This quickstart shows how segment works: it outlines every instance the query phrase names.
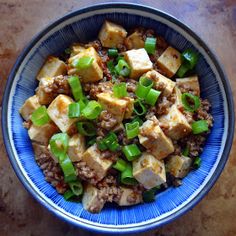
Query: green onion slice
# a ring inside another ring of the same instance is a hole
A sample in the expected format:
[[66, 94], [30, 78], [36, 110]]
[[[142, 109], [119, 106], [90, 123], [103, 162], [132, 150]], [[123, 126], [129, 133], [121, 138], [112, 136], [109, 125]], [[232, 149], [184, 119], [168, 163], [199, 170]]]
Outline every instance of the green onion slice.
[[91, 67], [92, 64], [94, 60], [94, 58], [86, 56], [82, 57], [78, 59], [76, 59], [72, 62], [72, 66], [78, 69], [86, 69], [90, 67]]
[[86, 146], [89, 147], [96, 143], [96, 137], [92, 137], [94, 138], [89, 139], [87, 142]]
[[82, 194], [83, 192], [83, 187], [80, 181], [76, 180], [78, 181], [69, 182], [69, 185], [71, 190], [75, 196], [78, 196]]
[[145, 45], [144, 47], [148, 54], [153, 54], [155, 53], [156, 45], [156, 38], [151, 37], [147, 37], [145, 41]]
[[57, 133], [59, 134], [54, 134], [51, 138], [49, 142], [51, 152], [52, 152], [55, 157], [59, 159], [59, 158], [61, 155], [65, 155], [67, 151], [68, 147], [69, 140], [69, 136], [65, 133]]
[[38, 108], [32, 113], [31, 118], [32, 121], [34, 125], [39, 126], [40, 126], [44, 125], [50, 121], [50, 118], [47, 112], [47, 110], [46, 106], [42, 106]]
[[69, 104], [68, 114], [69, 118], [78, 118], [80, 115], [80, 104], [78, 103], [73, 103]]
[[189, 157], [190, 150], [189, 146], [186, 146], [183, 151], [182, 154], [182, 155], [187, 157], [188, 155]]
[[136, 89], [135, 94], [140, 98], [145, 98], [148, 93], [152, 87], [153, 86], [153, 82], [152, 80], [145, 77], [141, 77], [139, 80], [139, 82]]
[[192, 123], [192, 130], [193, 134], [198, 134], [208, 131], [208, 124], [206, 120], [198, 120], [200, 121], [196, 121]]
[[130, 67], [127, 62], [123, 59], [120, 59], [118, 62], [118, 63], [115, 67], [116, 72], [121, 76], [126, 77], [128, 77], [131, 71]]
[[137, 136], [138, 136], [139, 132], [139, 123], [137, 120], [136, 122], [126, 123], [125, 126], [126, 131], [126, 135], [128, 139], [131, 139]]
[[158, 99], [161, 93], [162, 92], [154, 89], [150, 89], [150, 90], [146, 96], [145, 99], [146, 103], [152, 106], [154, 106]]
[[75, 196], [73, 192], [69, 189], [69, 190], [66, 191], [63, 195], [64, 199], [67, 200], [68, 200]]
[[118, 55], [118, 50], [115, 48], [110, 48], [112, 49], [108, 49], [108, 56], [111, 57], [117, 57]]
[[182, 58], [185, 62], [186, 63], [188, 64], [189, 69], [193, 69], [197, 63], [198, 59], [198, 54], [196, 52], [189, 48], [190, 49], [187, 49], [181, 54]]
[[129, 163], [128, 162], [125, 170], [121, 172], [121, 183], [128, 185], [136, 185], [138, 183], [136, 179], [133, 176], [133, 172], [132, 165]]
[[200, 106], [201, 103], [199, 97], [189, 93], [183, 93], [181, 97], [181, 99], [184, 109], [191, 112], [195, 112]]
[[122, 149], [122, 151], [126, 157], [128, 161], [132, 161], [136, 159], [141, 155], [141, 151], [140, 150], [136, 144], [129, 144], [131, 145], [124, 146]]
[[177, 77], [181, 78], [184, 77], [184, 76], [189, 69], [189, 67], [187, 63], [183, 62], [183, 63], [180, 67], [177, 72]]
[[106, 137], [102, 139], [97, 142], [98, 149], [102, 151], [109, 149], [111, 151], [117, 151], [120, 147], [120, 145], [119, 145], [117, 136], [114, 132], [110, 132]]
[[196, 157], [194, 161], [193, 166], [196, 170], [197, 169], [200, 167], [201, 163], [201, 158], [200, 157]]
[[144, 115], [147, 111], [146, 107], [144, 105], [140, 99], [137, 99], [134, 103], [134, 112], [139, 116], [140, 116]]
[[96, 133], [96, 129], [95, 127], [91, 122], [87, 121], [82, 121], [77, 123], [77, 128], [80, 134], [87, 136], [94, 136]]
[[75, 100], [77, 101], [84, 98], [82, 87], [78, 76], [72, 76], [68, 78], [68, 82], [71, 88], [72, 92], [73, 95]]
[[120, 158], [118, 158], [118, 159], [114, 165], [113, 164], [113, 168], [114, 168], [121, 172], [125, 171], [125, 170], [127, 166], [127, 162]]
[[133, 123], [138, 122], [140, 127], [143, 123], [143, 120], [138, 116], [134, 117], [134, 119], [130, 122]]
[[85, 108], [82, 111], [82, 115], [87, 119], [92, 120], [97, 118], [100, 114], [102, 110], [102, 106], [96, 101], [89, 101]]
[[161, 187], [157, 186], [159, 187], [155, 187], [151, 189], [144, 191], [142, 195], [143, 197], [143, 201], [146, 202], [151, 202], [155, 201], [155, 199], [156, 191]]
[[115, 97], [120, 98], [127, 96], [127, 87], [126, 83], [122, 82], [118, 84], [115, 84], [113, 87], [113, 93]]

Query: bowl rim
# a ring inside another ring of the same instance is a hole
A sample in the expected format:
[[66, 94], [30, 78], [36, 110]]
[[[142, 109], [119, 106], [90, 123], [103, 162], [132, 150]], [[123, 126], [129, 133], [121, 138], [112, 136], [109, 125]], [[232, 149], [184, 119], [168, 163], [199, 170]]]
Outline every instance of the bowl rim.
[[[208, 46], [190, 27], [183, 23], [173, 16], [163, 11], [153, 7], [140, 4], [117, 2], [113, 3], [101, 3], [81, 8], [67, 14], [51, 22], [38, 33], [30, 40], [17, 58], [15, 63], [11, 70], [6, 83], [2, 104], [2, 116], [1, 121], [4, 144], [12, 166], [17, 176], [28, 192], [30, 192], [33, 197], [52, 213], [63, 220], [81, 228], [96, 232], [107, 233], [137, 233], [155, 228], [171, 222], [191, 209], [209, 192], [220, 175], [228, 159], [232, 144], [234, 135], [235, 120], [234, 111], [234, 102], [230, 84], [222, 64], [214, 53]], [[38, 41], [41, 38], [50, 30], [65, 20], [77, 15], [92, 11], [103, 9], [108, 9], [110, 8], [131, 9], [143, 11], [158, 15], [167, 19], [181, 28], [197, 40], [198, 42], [204, 49], [217, 69], [223, 84], [227, 100], [229, 124], [228, 126], [227, 141], [220, 160], [215, 170], [215, 172], [208, 181], [202, 191], [190, 202], [173, 214], [158, 221], [140, 226], [136, 225], [129, 228], [119, 229], [112, 228], [112, 226], [105, 228], [103, 225], [99, 226], [80, 222], [76, 222], [62, 213], [58, 211], [41, 197], [37, 195], [37, 193], [33, 191], [30, 185], [26, 180], [23, 174], [18, 167], [10, 143], [8, 142], [9, 138], [9, 133], [7, 123], [7, 105], [9, 94], [13, 80], [21, 64], [25, 57], [31, 49]]]

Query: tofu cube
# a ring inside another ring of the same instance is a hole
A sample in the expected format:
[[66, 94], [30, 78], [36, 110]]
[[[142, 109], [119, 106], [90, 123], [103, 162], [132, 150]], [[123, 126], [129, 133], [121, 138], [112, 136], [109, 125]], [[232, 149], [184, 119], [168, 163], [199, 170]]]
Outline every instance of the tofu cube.
[[82, 158], [82, 156], [86, 149], [85, 148], [85, 140], [84, 136], [83, 136], [79, 134], [74, 134], [69, 140], [68, 149], [67, 153], [70, 158], [72, 162], [77, 162], [81, 160]]
[[190, 169], [192, 162], [191, 158], [185, 156], [171, 155], [168, 159], [166, 163], [166, 168], [174, 177], [179, 178], [184, 178], [188, 173]]
[[120, 187], [121, 191], [121, 195], [119, 199], [115, 200], [116, 203], [120, 206], [127, 206], [134, 205], [138, 204], [142, 202], [142, 194], [134, 191], [135, 190], [125, 187]]
[[177, 107], [178, 108], [182, 108], [183, 106], [181, 96], [182, 98], [182, 94], [179, 88], [176, 86], [174, 89], [173, 93], [174, 93], [176, 98], [175, 103], [175, 104]]
[[123, 44], [125, 37], [126, 39], [127, 34], [126, 30], [121, 26], [117, 24], [107, 21], [105, 21], [99, 33], [98, 37], [103, 47], [112, 48], [116, 48], [121, 44]]
[[117, 121], [119, 124], [124, 118], [126, 112], [126, 116], [130, 116], [129, 108], [130, 104], [129, 106], [130, 101], [123, 99], [117, 98], [112, 95], [112, 93], [106, 92], [105, 92], [97, 95], [98, 99], [98, 101], [103, 107], [106, 110], [113, 115], [113, 116]]
[[126, 60], [131, 68], [130, 78], [137, 79], [143, 74], [148, 71], [153, 69], [153, 65], [145, 49], [143, 48], [140, 49], [133, 49], [125, 52], [124, 55], [125, 60]]
[[57, 158], [54, 157], [50, 151], [48, 147], [48, 146], [37, 144], [39, 143], [32, 142], [33, 149], [35, 154], [35, 157], [36, 159], [40, 157], [42, 154], [48, 156], [46, 157], [50, 157], [53, 161], [54, 160], [55, 163], [59, 163], [58, 162]]
[[[68, 74], [71, 75], [76, 74], [80, 76], [81, 76], [81, 81], [85, 83], [90, 82], [95, 82], [100, 80], [103, 79], [103, 73], [102, 66], [101, 68], [102, 63], [101, 59], [96, 51], [93, 47], [90, 47], [82, 51], [76, 55], [70, 58], [69, 57], [68, 63], [69, 61], [69, 67]], [[81, 69], [83, 68], [78, 69], [73, 67], [72, 64], [73, 61], [84, 57], [89, 57], [93, 58], [93, 62], [92, 62], [91, 66]]]
[[85, 50], [87, 49], [81, 45], [82, 44], [76, 43], [72, 45], [71, 48], [71, 52], [70, 56], [74, 56], [84, 51]]
[[174, 151], [174, 147], [172, 142], [163, 132], [158, 124], [152, 120], [146, 120], [140, 128], [140, 134], [138, 135], [140, 144], [144, 146], [149, 152], [159, 160], [160, 160], [166, 157]]
[[154, 70], [147, 72], [144, 76], [154, 81], [154, 87], [157, 89], [164, 84], [164, 89], [162, 93], [163, 95], [167, 97], [171, 95], [175, 86], [176, 83], [170, 79], [166, 77], [158, 72]]
[[169, 125], [169, 127], [166, 133], [171, 139], [178, 140], [186, 136], [190, 133], [192, 129], [190, 125], [184, 115], [179, 111], [178, 107], [174, 104], [174, 106], [173, 104], [169, 110], [169, 113], [160, 117], [159, 120], [162, 122], [168, 123]]
[[127, 101], [127, 104], [124, 116], [125, 119], [127, 119], [131, 118], [134, 108], [134, 99], [129, 97], [124, 97], [123, 100]]
[[98, 149], [96, 144], [94, 144], [85, 151], [82, 156], [82, 160], [86, 163], [88, 167], [92, 169], [96, 172], [96, 176], [98, 181], [102, 180], [106, 175], [108, 170], [111, 166], [113, 162], [110, 160], [103, 158], [102, 159], [102, 154], [100, 150]]
[[183, 88], [186, 90], [187, 90], [191, 91], [195, 93], [195, 95], [200, 96], [200, 87], [198, 77], [199, 76], [195, 75], [194, 76], [183, 78], [176, 79], [176, 84], [180, 89]]
[[48, 91], [44, 89], [47, 88], [53, 85], [54, 81], [54, 78], [52, 77], [44, 77], [40, 79], [39, 85], [37, 89], [36, 90], [36, 94], [38, 97], [39, 103], [42, 105], [47, 105], [51, 103], [54, 98], [54, 93], [50, 92], [46, 92]]
[[83, 195], [82, 200], [82, 204], [84, 209], [92, 213], [99, 213], [102, 209], [105, 203], [105, 201], [101, 198], [99, 198], [99, 190], [95, 187], [89, 184], [86, 186], [85, 186]]
[[133, 175], [136, 180], [143, 185], [146, 189], [150, 189], [154, 187], [158, 186], [166, 182], [166, 178], [165, 167], [164, 162], [162, 161], [157, 160], [154, 156], [148, 153], [143, 153], [141, 157], [133, 162]]
[[144, 43], [145, 45], [142, 35], [137, 31], [136, 31], [130, 35], [125, 39], [125, 43], [126, 47], [130, 50], [131, 49], [135, 49], [144, 48]]
[[65, 63], [58, 58], [56, 57], [50, 56], [46, 61], [40, 70], [37, 76], [37, 79], [40, 80], [45, 77], [54, 77], [60, 75], [65, 75], [67, 71], [67, 67]]
[[168, 47], [161, 55], [158, 59], [157, 62], [157, 64], [164, 73], [170, 78], [174, 75], [175, 75], [181, 65], [181, 54], [176, 49], [172, 47]]
[[58, 132], [59, 132], [59, 130], [57, 126], [52, 122], [50, 122], [46, 124], [41, 126], [37, 126], [33, 124], [31, 126], [28, 131], [29, 136], [31, 140], [39, 143], [43, 145], [47, 146], [52, 135]]
[[38, 102], [38, 97], [35, 95], [27, 99], [23, 105], [22, 106], [19, 112], [20, 112], [20, 113], [24, 120], [26, 120], [26, 121], [30, 119], [31, 115], [36, 109], [40, 107], [39, 100]]
[[47, 110], [48, 114], [52, 121], [54, 121], [54, 122], [62, 132], [66, 132], [70, 130], [70, 127], [78, 120], [74, 118], [72, 119], [68, 117], [68, 108], [71, 103], [73, 103], [73, 99], [66, 95], [62, 95], [62, 94], [56, 97], [49, 106]]

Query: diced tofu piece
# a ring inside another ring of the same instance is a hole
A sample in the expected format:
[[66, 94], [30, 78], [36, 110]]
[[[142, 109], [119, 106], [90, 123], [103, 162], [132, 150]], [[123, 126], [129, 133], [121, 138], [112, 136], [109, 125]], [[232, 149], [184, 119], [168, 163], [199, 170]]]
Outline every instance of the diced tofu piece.
[[174, 74], [175, 75], [181, 65], [181, 55], [176, 49], [172, 47], [168, 47], [161, 55], [158, 59], [157, 62], [157, 64], [163, 72], [165, 72], [166, 75], [171, 78]]
[[126, 47], [130, 50], [131, 49], [135, 49], [144, 48], [144, 44], [145, 44], [143, 39], [141, 33], [140, 33], [136, 31], [130, 35], [125, 39], [125, 43]]
[[161, 84], [164, 84], [165, 87], [162, 93], [164, 94], [162, 95], [167, 97], [172, 94], [173, 90], [175, 86], [175, 82], [168, 78], [158, 72], [154, 70], [147, 72], [144, 76], [154, 81], [154, 87], [158, 89]]
[[82, 156], [85, 151], [85, 140], [84, 136], [83, 136], [79, 134], [75, 134], [69, 139], [68, 152], [67, 150], [68, 155], [70, 158], [72, 162], [77, 162], [81, 160], [82, 158]]
[[131, 68], [130, 78], [137, 79], [144, 73], [150, 70], [152, 70], [153, 66], [153, 65], [145, 49], [143, 48], [139, 49], [133, 49], [125, 52], [124, 55], [126, 61], [127, 61]]
[[99, 190], [95, 187], [89, 184], [84, 188], [84, 193], [82, 199], [82, 204], [84, 209], [92, 213], [99, 213], [102, 209], [105, 203], [105, 201], [101, 198], [99, 198]]
[[123, 44], [125, 37], [126, 39], [127, 34], [126, 30], [121, 26], [117, 24], [107, 21], [105, 21], [99, 33], [98, 37], [103, 47], [112, 48], [116, 48], [119, 46], [117, 45]]
[[132, 189], [125, 187], [121, 187], [121, 194], [120, 198], [115, 201], [119, 206], [128, 206], [137, 204], [142, 202], [142, 197], [141, 193], [136, 192]]
[[181, 100], [182, 94], [179, 88], [177, 86], [173, 89], [175, 90], [173, 91], [176, 97], [175, 104], [178, 108], [179, 108], [183, 107], [182, 102], [182, 98]]
[[106, 92], [105, 92], [97, 95], [98, 99], [98, 101], [103, 107], [106, 110], [114, 116], [118, 123], [122, 122], [123, 119], [126, 112], [126, 116], [127, 116], [131, 113], [129, 112], [128, 111], [128, 104], [130, 103], [128, 100], [117, 98], [112, 95], [112, 93]]
[[146, 189], [150, 189], [154, 187], [158, 186], [166, 182], [166, 178], [165, 167], [164, 162], [162, 161], [157, 160], [154, 156], [148, 153], [143, 153], [141, 157], [133, 162], [133, 175], [135, 179], [143, 185]]
[[194, 76], [183, 78], [176, 79], [176, 85], [180, 88], [184, 88], [191, 91], [195, 92], [195, 95], [200, 96], [200, 89], [198, 77], [199, 76], [195, 75]]
[[174, 104], [174, 106], [173, 104], [169, 110], [169, 113], [160, 117], [159, 120], [162, 122], [168, 123], [169, 127], [167, 131], [166, 132], [167, 136], [168, 136], [172, 139], [177, 140], [186, 136], [190, 133], [192, 129], [185, 116], [179, 111], [178, 107]]
[[40, 70], [37, 76], [37, 79], [40, 80], [41, 78], [48, 77], [52, 77], [60, 75], [65, 75], [66, 73], [67, 68], [65, 63], [58, 58], [57, 57], [49, 56], [45, 63]]
[[192, 161], [191, 158], [185, 156], [171, 155], [168, 159], [166, 163], [166, 168], [174, 177], [179, 178], [184, 178], [188, 173], [189, 172]]
[[105, 177], [109, 168], [110, 168], [113, 162], [110, 160], [103, 158], [102, 159], [102, 155], [96, 144], [94, 144], [85, 151], [82, 156], [82, 160], [86, 163], [89, 168], [93, 169], [96, 173], [97, 180], [99, 181]]
[[27, 99], [23, 105], [20, 110], [20, 113], [24, 120], [26, 120], [26, 121], [30, 119], [31, 115], [36, 109], [40, 107], [39, 100], [38, 102], [38, 97], [35, 95]]
[[142, 145], [158, 159], [160, 160], [166, 157], [174, 151], [174, 147], [172, 142], [163, 132], [157, 122], [156, 122], [152, 120], [146, 120], [140, 128], [140, 134], [138, 135], [140, 144]]
[[28, 131], [29, 136], [31, 140], [39, 143], [44, 145], [48, 145], [49, 140], [53, 134], [54, 134], [60, 131], [59, 130], [57, 126], [52, 122], [50, 122], [42, 126], [34, 126], [36, 125], [32, 124], [29, 130]]
[[129, 97], [126, 97], [122, 99], [127, 101], [126, 111], [125, 109], [125, 111], [124, 118], [127, 119], [131, 118], [134, 108], [134, 99]]
[[32, 141], [32, 145], [34, 150], [35, 156], [36, 158], [41, 156], [42, 154], [45, 155], [55, 161], [55, 163], [59, 163], [58, 162], [57, 158], [54, 157], [50, 151], [48, 147], [48, 146], [41, 145], [37, 143], [33, 142]]
[[[82, 51], [76, 55], [70, 58], [69, 57], [68, 63], [69, 61], [70, 69], [68, 70], [68, 74], [71, 75], [76, 74], [80, 76], [81, 76], [81, 81], [85, 83], [90, 82], [95, 82], [100, 80], [103, 79], [103, 71], [101, 67], [102, 61], [101, 63], [101, 59], [96, 51], [93, 47], [90, 47]], [[72, 66], [72, 62], [75, 60], [82, 58], [83, 57], [89, 57], [93, 58], [93, 62], [92, 63], [89, 67], [81, 69], [77, 69]]]
[[48, 88], [52, 86], [54, 82], [54, 78], [52, 77], [44, 77], [40, 79], [39, 85], [36, 91], [36, 95], [38, 96], [39, 103], [42, 105], [47, 105], [51, 103], [54, 98], [54, 93], [48, 92], [44, 89], [47, 88]]
[[86, 48], [82, 46], [80, 45], [82, 44], [76, 43], [72, 45], [71, 48], [71, 56], [74, 56], [84, 51], [85, 49], [86, 51]]
[[62, 95], [62, 94], [56, 97], [49, 106], [47, 110], [49, 116], [63, 133], [69, 131], [70, 127], [78, 120], [76, 119], [70, 119], [68, 116], [68, 110], [69, 104], [73, 103], [73, 99], [66, 95]]

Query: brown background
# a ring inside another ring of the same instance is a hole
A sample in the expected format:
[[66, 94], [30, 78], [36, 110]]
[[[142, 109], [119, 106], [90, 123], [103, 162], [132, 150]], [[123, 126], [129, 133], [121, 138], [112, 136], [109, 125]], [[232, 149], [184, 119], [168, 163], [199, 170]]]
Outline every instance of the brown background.
[[[236, 54], [236, 0], [138, 0], [132, 0], [133, 3], [143, 3], [163, 10], [173, 15], [188, 25], [205, 40], [212, 49], [216, 52], [225, 68], [232, 86], [235, 101], [236, 99], [236, 62], [235, 58]], [[50, 22], [65, 14], [81, 7], [94, 4], [103, 1], [87, 0], [0, 0], [0, 76], [1, 80], [0, 85], [0, 103], [1, 101], [6, 81], [10, 70], [17, 57], [22, 49], [33, 36]], [[14, 235], [33, 236], [45, 236], [54, 235], [58, 236], [87, 235], [93, 235], [93, 234], [73, 227], [61, 221], [52, 215], [31, 197], [18, 180], [13, 171], [7, 157], [2, 140], [0, 140], [0, 149], [1, 153], [0, 162], [0, 236]], [[235, 221], [236, 217], [236, 161], [235, 157], [236, 151], [236, 141], [234, 141], [234, 145], [231, 152], [230, 158], [221, 176], [216, 184], [205, 198], [194, 209], [175, 221], [161, 228], [139, 235], [160, 236], [170, 236], [209, 235], [220, 236], [224, 235], [231, 236], [236, 235], [236, 225]]]

